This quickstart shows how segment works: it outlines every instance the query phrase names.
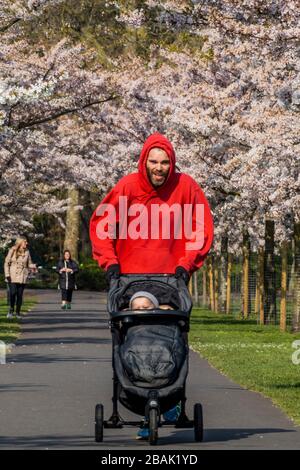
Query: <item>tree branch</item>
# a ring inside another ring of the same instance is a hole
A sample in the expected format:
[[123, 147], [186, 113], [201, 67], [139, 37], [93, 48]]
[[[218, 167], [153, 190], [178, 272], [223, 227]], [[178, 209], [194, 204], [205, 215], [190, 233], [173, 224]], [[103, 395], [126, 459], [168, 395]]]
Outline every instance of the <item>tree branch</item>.
[[219, 187], [213, 187], [213, 186], [210, 188], [221, 193], [222, 194], [226, 195], [227, 196], [240, 196], [240, 193], [235, 191], [227, 191], [223, 188]]
[[15, 24], [22, 20], [22, 18], [16, 18], [13, 20], [8, 24], [4, 26], [0, 27], [0, 33], [5, 32]]
[[44, 74], [43, 76], [43, 80], [44, 82], [47, 78], [50, 72], [54, 69], [55, 61], [56, 60], [54, 60], [48, 69]]
[[112, 94], [109, 98], [102, 100], [86, 103], [87, 104], [81, 106], [68, 109], [55, 113], [52, 115], [44, 118], [26, 122], [22, 121], [16, 126], [15, 125], [15, 129], [20, 130], [32, 127], [36, 125], [45, 123], [56, 119], [62, 116], [74, 113], [95, 105], [104, 103], [111, 100], [115, 99], [117, 96]]

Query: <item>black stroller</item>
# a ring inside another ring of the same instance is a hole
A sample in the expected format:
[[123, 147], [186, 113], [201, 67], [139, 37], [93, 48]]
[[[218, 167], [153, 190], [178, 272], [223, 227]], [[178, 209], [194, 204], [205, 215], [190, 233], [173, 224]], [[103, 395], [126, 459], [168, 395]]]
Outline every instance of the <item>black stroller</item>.
[[[112, 280], [108, 296], [108, 308], [113, 343], [112, 350], [113, 382], [113, 411], [111, 416], [108, 420], [104, 420], [104, 411], [102, 403], [96, 406], [95, 417], [95, 442], [103, 442], [103, 428], [120, 428], [126, 425], [137, 426], [141, 425], [142, 421], [126, 421], [121, 418], [118, 411], [118, 401], [129, 410], [137, 414], [144, 416], [149, 424], [149, 443], [154, 446], [157, 442], [159, 427], [173, 424], [177, 428], [194, 428], [195, 440], [199, 442], [203, 440], [203, 428], [202, 407], [200, 403], [194, 404], [194, 420], [189, 420], [186, 415], [185, 408], [186, 397], [185, 392], [186, 380], [188, 372], [188, 360], [189, 352], [187, 338], [187, 333], [189, 329], [189, 318], [192, 307], [192, 301], [187, 287], [182, 279], [176, 279], [174, 275], [164, 274], [128, 275]], [[154, 309], [150, 310], [128, 310], [130, 297], [138, 291], [147, 291], [156, 296], [160, 305], [169, 304], [173, 310]], [[177, 423], [161, 420], [161, 415], [174, 406], [181, 401], [181, 410]]]

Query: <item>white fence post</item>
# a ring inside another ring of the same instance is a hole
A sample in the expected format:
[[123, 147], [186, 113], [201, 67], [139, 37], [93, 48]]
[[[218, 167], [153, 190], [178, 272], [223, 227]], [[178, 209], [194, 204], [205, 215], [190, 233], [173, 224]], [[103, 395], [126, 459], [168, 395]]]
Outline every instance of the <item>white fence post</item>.
[[5, 342], [1, 341], [0, 342], [0, 364], [4, 365], [5, 363], [6, 365], [6, 346]]

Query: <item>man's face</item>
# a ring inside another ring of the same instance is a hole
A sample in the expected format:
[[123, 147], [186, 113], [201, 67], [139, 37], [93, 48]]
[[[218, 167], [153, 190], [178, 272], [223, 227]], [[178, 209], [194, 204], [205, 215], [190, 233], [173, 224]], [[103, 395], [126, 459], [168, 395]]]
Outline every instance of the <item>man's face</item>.
[[152, 148], [149, 153], [146, 164], [147, 173], [149, 180], [154, 187], [159, 187], [164, 184], [167, 178], [170, 168], [170, 162], [169, 158], [167, 154], [164, 150], [157, 148]]

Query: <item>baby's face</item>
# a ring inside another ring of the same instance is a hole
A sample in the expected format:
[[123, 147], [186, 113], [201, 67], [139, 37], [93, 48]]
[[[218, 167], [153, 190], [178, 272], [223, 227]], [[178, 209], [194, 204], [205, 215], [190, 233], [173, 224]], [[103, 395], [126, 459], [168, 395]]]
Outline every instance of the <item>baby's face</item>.
[[138, 297], [134, 299], [132, 303], [132, 310], [147, 309], [152, 309], [156, 307], [154, 305], [148, 298], [144, 297]]

